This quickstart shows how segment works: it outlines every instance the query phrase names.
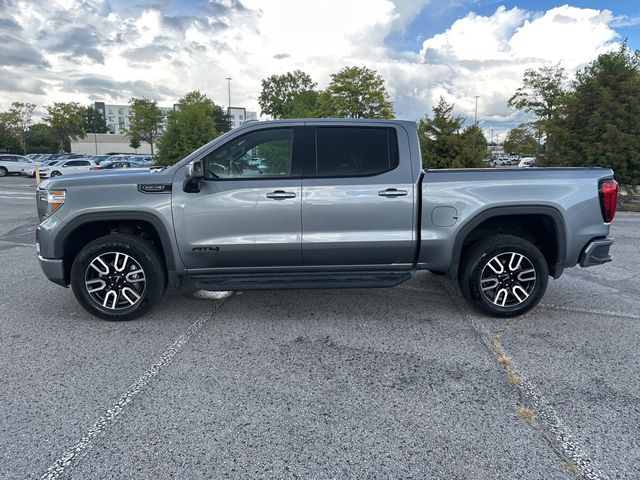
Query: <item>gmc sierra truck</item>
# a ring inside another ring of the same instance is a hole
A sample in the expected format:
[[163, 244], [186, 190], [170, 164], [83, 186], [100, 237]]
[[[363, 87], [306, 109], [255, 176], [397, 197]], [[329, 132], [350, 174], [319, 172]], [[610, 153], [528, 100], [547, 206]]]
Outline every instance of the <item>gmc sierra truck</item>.
[[599, 168], [464, 169], [423, 170], [416, 124], [406, 120], [312, 120], [253, 122], [222, 135], [168, 168], [144, 171], [119, 171], [64, 176], [42, 182], [37, 191], [37, 207], [41, 222], [37, 228], [37, 251], [42, 269], [50, 280], [64, 287], [70, 285], [81, 306], [98, 317], [115, 320], [137, 318], [158, 301], [167, 287], [176, 287], [185, 279], [206, 290], [288, 289], [395, 286], [409, 279], [416, 270], [427, 270], [456, 279], [465, 298], [476, 308], [489, 315], [508, 317], [522, 314], [535, 306], [544, 294], [549, 276], [558, 278], [567, 267], [588, 267], [610, 261], [610, 223], [615, 215], [617, 187], [612, 170]]

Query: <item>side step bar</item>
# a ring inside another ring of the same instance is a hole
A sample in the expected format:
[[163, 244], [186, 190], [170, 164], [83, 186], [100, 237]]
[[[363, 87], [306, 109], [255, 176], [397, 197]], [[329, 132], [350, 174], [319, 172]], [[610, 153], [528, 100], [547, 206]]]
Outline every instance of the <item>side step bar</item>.
[[266, 274], [249, 274], [230, 276], [202, 276], [190, 277], [190, 279], [198, 289], [213, 291], [252, 290], [309, 289], [354, 288], [370, 288], [393, 287], [411, 279], [411, 272], [368, 272], [366, 273], [327, 273], [270, 275]]

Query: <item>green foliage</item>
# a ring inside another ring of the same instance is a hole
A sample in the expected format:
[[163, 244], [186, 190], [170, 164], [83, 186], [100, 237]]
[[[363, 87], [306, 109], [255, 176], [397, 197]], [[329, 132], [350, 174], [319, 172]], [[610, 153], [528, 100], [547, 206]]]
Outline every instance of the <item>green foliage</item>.
[[5, 152], [10, 152], [14, 153], [20, 151], [21, 145], [20, 139], [15, 133], [13, 129], [8, 126], [5, 122], [5, 111], [0, 114], [0, 153]]
[[291, 118], [304, 118], [313, 117], [317, 108], [319, 94], [316, 90], [317, 85], [308, 74], [300, 70], [296, 70], [280, 75], [274, 75], [262, 80], [262, 90], [258, 101], [263, 114], [267, 114], [276, 119]]
[[107, 133], [108, 129], [106, 121], [102, 113], [93, 107], [89, 106], [84, 109], [83, 130], [87, 133]]
[[144, 98], [132, 98], [129, 102], [132, 114], [128, 136], [138, 142], [144, 141], [150, 144], [152, 155], [154, 152], [154, 142], [159, 136], [159, 130], [162, 125], [164, 117], [164, 112], [157, 106], [157, 101]]
[[326, 90], [320, 93], [318, 101], [318, 108], [317, 115], [323, 117], [348, 118], [394, 118], [393, 105], [386, 90], [383, 78], [374, 70], [363, 67], [344, 67], [337, 73], [331, 75], [331, 81]]
[[460, 136], [460, 151], [453, 161], [451, 166], [455, 168], [479, 168], [484, 166], [483, 160], [487, 155], [487, 149], [488, 143], [481, 129], [476, 125], [472, 125], [465, 128]]
[[46, 107], [48, 115], [44, 119], [52, 129], [58, 142], [58, 146], [59, 150], [63, 151], [72, 139], [83, 138], [86, 136], [83, 126], [84, 120], [84, 108], [76, 102], [71, 102], [67, 103], [61, 102], [57, 102], [50, 106]]
[[534, 132], [528, 125], [524, 124], [509, 131], [503, 145], [505, 153], [525, 156], [533, 156], [537, 154], [539, 150], [539, 145]]
[[2, 123], [9, 129], [19, 138], [20, 146], [23, 154], [27, 154], [26, 134], [31, 123], [32, 115], [36, 106], [35, 104], [18, 102], [12, 102], [10, 109], [6, 112], [3, 112], [3, 116]]
[[228, 113], [220, 106], [215, 104], [212, 100], [210, 104], [212, 109], [212, 115], [214, 122], [216, 131], [219, 135], [227, 132], [231, 130], [232, 126], [231, 119]]
[[601, 166], [613, 168], [619, 182], [631, 185], [640, 185], [640, 50], [630, 51], [625, 43], [619, 50], [602, 54], [594, 61], [578, 73], [574, 85], [574, 90], [567, 102], [564, 118], [557, 122], [556, 130], [558, 157], [554, 163], [558, 165], [581, 166]]
[[199, 91], [194, 91], [187, 94], [179, 100], [174, 111], [169, 113], [167, 129], [159, 144], [160, 151], [157, 162], [162, 165], [170, 165], [175, 163], [198, 148], [216, 138], [220, 133], [215, 126], [222, 124], [225, 129], [228, 125], [223, 117], [227, 117], [221, 108]]
[[453, 162], [460, 150], [460, 130], [464, 121], [463, 117], [453, 116], [453, 105], [449, 104], [441, 97], [438, 104], [433, 107], [433, 117], [431, 118], [425, 115], [418, 123], [418, 135], [420, 143], [422, 155], [423, 168], [446, 168], [451, 167]]
[[59, 143], [53, 128], [44, 123], [37, 123], [32, 125], [31, 125], [26, 135], [26, 141], [28, 148], [28, 153], [56, 153], [59, 148]]

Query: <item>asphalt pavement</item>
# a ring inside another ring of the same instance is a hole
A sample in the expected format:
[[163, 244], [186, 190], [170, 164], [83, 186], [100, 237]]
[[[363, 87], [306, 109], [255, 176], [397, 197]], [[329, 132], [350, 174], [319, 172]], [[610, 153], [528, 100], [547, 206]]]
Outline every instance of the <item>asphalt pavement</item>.
[[71, 291], [47, 282], [38, 265], [34, 247], [36, 219], [33, 179], [0, 178], [0, 479], [44, 478], [133, 479], [374, 478], [501, 479], [640, 478], [640, 214], [619, 213], [613, 225], [613, 263], [598, 267], [568, 269], [559, 280], [551, 280], [541, 305], [523, 317], [508, 321], [485, 317], [468, 308], [453, 284], [441, 277], [422, 272], [398, 288], [372, 289], [236, 292], [195, 298], [184, 291], [169, 291], [159, 306], [142, 319], [121, 323], [96, 320], [79, 307]]

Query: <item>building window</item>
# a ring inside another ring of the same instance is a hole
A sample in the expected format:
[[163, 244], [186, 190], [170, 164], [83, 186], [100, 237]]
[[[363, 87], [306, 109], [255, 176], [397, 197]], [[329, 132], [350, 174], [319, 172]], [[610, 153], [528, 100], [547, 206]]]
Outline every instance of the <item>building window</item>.
[[118, 111], [118, 115], [124, 115], [124, 108], [119, 108]]

